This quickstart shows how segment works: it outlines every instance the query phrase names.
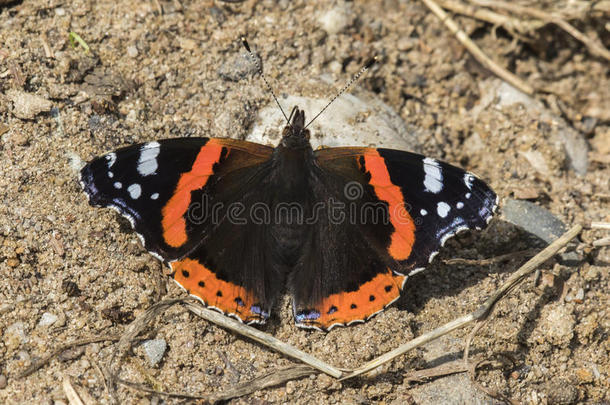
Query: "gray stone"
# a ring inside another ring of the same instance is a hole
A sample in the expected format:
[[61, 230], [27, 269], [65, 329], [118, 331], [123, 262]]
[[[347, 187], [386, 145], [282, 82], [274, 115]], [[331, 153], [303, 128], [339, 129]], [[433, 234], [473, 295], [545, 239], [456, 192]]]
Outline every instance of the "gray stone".
[[13, 108], [12, 113], [17, 117], [23, 119], [32, 119], [41, 112], [48, 112], [52, 107], [52, 102], [42, 97], [21, 91], [10, 89], [7, 94], [13, 104]]
[[138, 55], [138, 50], [136, 46], [135, 45], [131, 45], [127, 47], [126, 52], [127, 50], [127, 55], [133, 58], [137, 57]]
[[7, 313], [13, 310], [14, 310], [14, 305], [11, 303], [2, 303], [4, 304], [0, 304], [0, 315]]
[[335, 7], [325, 12], [319, 16], [318, 21], [322, 29], [331, 35], [337, 34], [343, 31], [348, 27], [353, 24], [353, 20], [351, 10], [348, 4], [345, 3]]
[[25, 329], [25, 325], [23, 322], [19, 321], [12, 324], [5, 329], [3, 337], [3, 341], [6, 347], [10, 350], [16, 349], [18, 347], [23, 343], [27, 343], [28, 339]]
[[548, 243], [550, 243], [563, 234], [567, 229], [564, 223], [547, 210], [531, 202], [522, 200], [506, 199], [502, 207], [502, 219], [515, 225], [534, 235]]
[[[344, 94], [335, 100], [331, 106], [310, 125], [311, 137], [310, 141], [314, 150], [320, 147], [363, 146], [380, 147], [419, 152], [421, 147], [417, 140], [423, 138], [414, 134], [421, 129], [408, 128], [398, 114], [380, 100], [362, 91], [357, 94]], [[275, 146], [279, 141], [281, 134], [281, 129], [286, 125], [286, 121], [276, 104], [272, 103], [260, 111], [252, 129], [245, 140]], [[317, 98], [294, 96], [288, 96], [279, 100], [288, 115], [293, 106], [297, 106], [305, 111], [306, 122], [308, 122], [327, 105], [329, 98]]]
[[146, 340], [142, 345], [144, 349], [146, 355], [151, 366], [156, 366], [162, 359], [165, 352], [167, 348], [167, 342], [163, 339]]
[[39, 321], [38, 326], [42, 327], [46, 327], [52, 325], [58, 320], [57, 316], [51, 313], [48, 312], [44, 312]]
[[[236, 82], [256, 73], [258, 70], [257, 66], [248, 53], [244, 51], [229, 57], [227, 61], [218, 69], [218, 74], [225, 80]], [[258, 54], [254, 53], [254, 56], [258, 62], [258, 64], [262, 66], [262, 62]]]

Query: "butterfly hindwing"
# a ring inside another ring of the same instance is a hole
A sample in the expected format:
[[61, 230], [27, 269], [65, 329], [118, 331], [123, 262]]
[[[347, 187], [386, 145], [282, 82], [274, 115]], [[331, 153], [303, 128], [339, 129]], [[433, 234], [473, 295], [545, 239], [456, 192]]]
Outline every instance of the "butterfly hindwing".
[[[232, 232], [226, 230], [232, 226], [226, 216], [227, 207], [249, 198], [260, 201], [256, 179], [260, 179], [273, 150], [268, 147], [247, 142], [228, 139], [180, 138], [129, 146], [95, 159], [81, 170], [81, 183], [92, 205], [113, 208], [128, 219], [141, 238], [146, 249], [171, 265], [175, 280], [189, 292], [203, 300], [205, 304], [249, 322], [263, 322], [268, 314], [258, 307], [258, 303], [267, 301], [264, 289], [254, 289], [255, 283], [247, 280], [265, 280], [265, 263], [257, 263], [259, 244], [265, 240], [246, 240], [251, 233]], [[238, 263], [231, 259], [239, 248], [242, 262]], [[243, 263], [248, 263], [246, 276]]]

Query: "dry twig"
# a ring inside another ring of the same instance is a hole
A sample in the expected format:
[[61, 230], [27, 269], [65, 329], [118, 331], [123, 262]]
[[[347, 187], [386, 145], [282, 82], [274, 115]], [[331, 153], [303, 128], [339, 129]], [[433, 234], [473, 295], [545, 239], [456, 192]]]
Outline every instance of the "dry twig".
[[184, 399], [201, 400], [206, 397], [198, 395], [193, 395], [182, 393], [174, 393], [155, 390], [145, 386], [145, 385], [122, 379], [117, 377], [115, 382], [129, 388], [140, 391], [161, 396], [176, 398]]
[[462, 359], [458, 359], [450, 362], [441, 364], [435, 367], [419, 370], [415, 370], [404, 375], [403, 380], [410, 382], [418, 382], [434, 378], [455, 374], [467, 371], [466, 365]]
[[21, 378], [26, 377], [30, 375], [42, 367], [46, 364], [53, 358], [57, 356], [66, 350], [79, 346], [88, 344], [101, 342], [106, 341], [118, 341], [121, 337], [118, 335], [107, 335], [105, 336], [93, 337], [84, 339], [80, 339], [75, 341], [69, 342], [60, 346], [52, 352], [46, 355], [38, 361], [29, 366], [29, 367], [17, 376], [17, 378]]
[[110, 375], [114, 378], [117, 376], [120, 366], [120, 362], [125, 353], [129, 350], [133, 341], [140, 332], [145, 329], [152, 320], [174, 305], [190, 299], [188, 298], [182, 298], [180, 299], [166, 300], [155, 304], [149, 308], [128, 326], [126, 330], [120, 338], [118, 345], [113, 354], [111, 361]]
[[537, 249], [528, 249], [521, 251], [513, 252], [486, 259], [473, 259], [455, 258], [451, 259], [443, 260], [443, 263], [449, 265], [476, 265], [480, 266], [492, 264], [509, 260], [517, 258], [525, 258], [533, 256], [537, 253]]
[[[492, 364], [490, 360], [483, 360], [473, 363], [465, 363], [467, 366], [467, 371], [474, 386], [491, 397], [502, 401], [508, 404], [517, 405], [521, 403], [506, 397], [497, 391], [490, 388], [486, 387], [477, 381], [476, 376], [476, 370], [481, 367], [485, 365]], [[512, 359], [508, 359], [512, 362], [514, 367], [514, 362]], [[509, 357], [503, 356], [507, 358]]]
[[509, 71], [499, 65], [486, 55], [468, 36], [465, 32], [461, 30], [455, 21], [449, 17], [441, 7], [433, 0], [421, 0], [445, 25], [462, 45], [486, 68], [505, 81], [528, 95], [534, 95], [534, 88]]
[[240, 397], [265, 388], [280, 385], [288, 381], [304, 377], [318, 373], [318, 371], [306, 365], [300, 365], [287, 368], [264, 375], [242, 384], [240, 384], [226, 391], [205, 398], [210, 402], [226, 401], [230, 399]]
[[84, 404], [79, 395], [74, 388], [68, 376], [66, 376], [63, 381], [62, 386], [64, 393], [66, 396], [70, 405], [84, 405]]
[[592, 229], [601, 229], [610, 230], [610, 222], [591, 222], [590, 227]]
[[506, 15], [497, 13], [488, 9], [480, 8], [454, 0], [440, 0], [438, 2], [441, 7], [456, 13], [487, 22], [496, 26], [500, 26], [516, 36], [528, 35], [542, 27], [544, 23], [536, 20], [532, 21], [525, 21]]
[[610, 237], [606, 237], [593, 241], [592, 244], [593, 246], [598, 247], [606, 246], [610, 246]]
[[338, 369], [296, 348], [277, 339], [270, 335], [259, 330], [230, 318], [217, 312], [203, 307], [197, 303], [191, 302], [185, 302], [184, 305], [187, 309], [198, 316], [216, 324], [222, 327], [233, 331], [258, 342], [289, 357], [296, 359], [335, 378], [340, 378], [343, 373]]
[[51, 49], [48, 43], [47, 35], [43, 32], [40, 36], [40, 40], [42, 44], [46, 59], [47, 58], [54, 58], [54, 54]]
[[556, 25], [581, 42], [588, 48], [590, 53], [594, 55], [610, 61], [610, 52], [598, 41], [590, 38], [563, 19], [559, 17], [534, 8], [519, 5], [512, 2], [508, 2], [492, 0], [469, 0], [472, 2], [481, 6], [505, 10], [520, 14], [525, 14], [549, 23]]
[[318, 373], [320, 372], [306, 365], [299, 365], [286, 368], [254, 378], [254, 379], [235, 386], [223, 392], [206, 396], [193, 395], [182, 393], [173, 393], [154, 390], [140, 384], [117, 378], [118, 383], [129, 388], [161, 396], [186, 399], [201, 400], [205, 402], [214, 403], [240, 397], [267, 388], [283, 384], [291, 380], [297, 379]]

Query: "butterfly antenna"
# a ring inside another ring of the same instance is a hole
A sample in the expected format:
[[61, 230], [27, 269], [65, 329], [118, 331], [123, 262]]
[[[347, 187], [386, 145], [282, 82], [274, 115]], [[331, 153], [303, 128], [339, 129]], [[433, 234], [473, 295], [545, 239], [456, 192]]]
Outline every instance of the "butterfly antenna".
[[349, 80], [347, 84], [335, 95], [325, 107], [307, 123], [304, 128], [306, 128], [322, 114], [334, 101], [346, 91], [373, 65], [378, 61], [378, 56], [373, 56], [375, 57], [370, 58], [360, 70], [360, 71], [353, 76], [351, 80]]
[[271, 86], [267, 80], [265, 76], [261, 65], [258, 58], [256, 58], [244, 36], [241, 39], [244, 47], [248, 53], [250, 57], [255, 64], [264, 82], [271, 93], [275, 101], [287, 122], [290, 126], [290, 120], [286, 115], [275, 94]]

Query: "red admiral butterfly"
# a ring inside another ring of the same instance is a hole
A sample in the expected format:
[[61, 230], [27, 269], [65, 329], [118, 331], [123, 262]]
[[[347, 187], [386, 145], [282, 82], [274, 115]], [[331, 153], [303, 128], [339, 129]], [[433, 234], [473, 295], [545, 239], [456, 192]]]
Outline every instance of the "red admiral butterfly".
[[129, 220], [148, 251], [171, 266], [175, 281], [207, 306], [248, 323], [263, 323], [268, 319], [272, 306], [286, 286], [292, 297], [296, 326], [328, 330], [335, 326], [367, 320], [398, 299], [407, 277], [422, 270], [430, 262], [447, 239], [461, 230], [486, 227], [498, 203], [496, 195], [489, 186], [472, 174], [451, 165], [413, 153], [382, 148], [344, 147], [312, 150], [304, 112], [294, 107], [279, 145], [274, 148], [241, 140], [212, 138], [178, 138], [129, 146], [95, 159], [81, 170], [81, 183], [91, 205], [114, 208]]

